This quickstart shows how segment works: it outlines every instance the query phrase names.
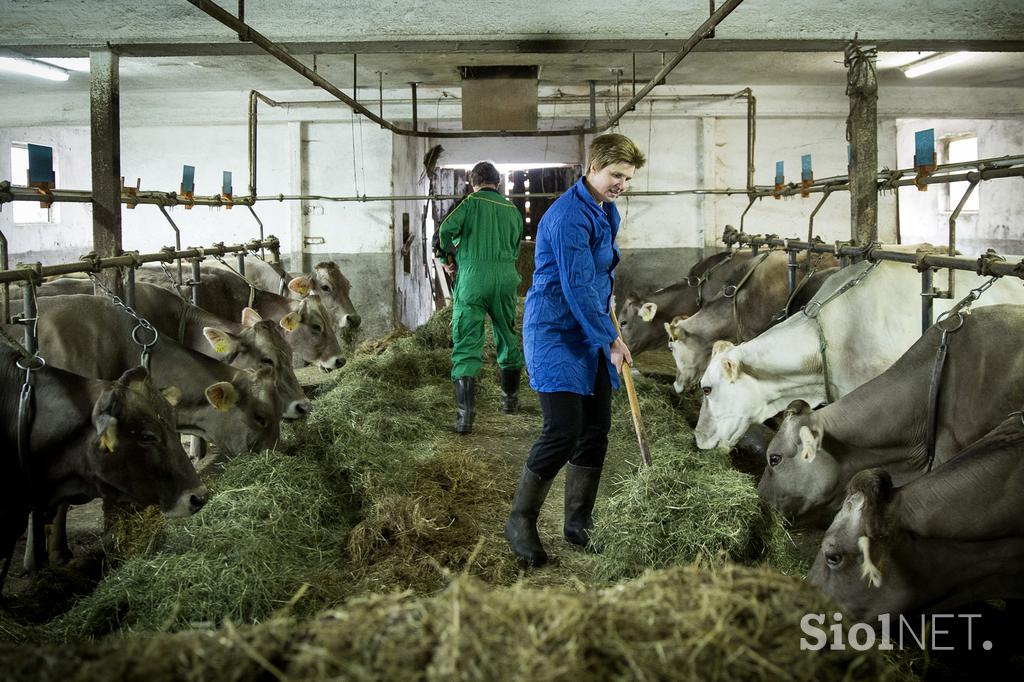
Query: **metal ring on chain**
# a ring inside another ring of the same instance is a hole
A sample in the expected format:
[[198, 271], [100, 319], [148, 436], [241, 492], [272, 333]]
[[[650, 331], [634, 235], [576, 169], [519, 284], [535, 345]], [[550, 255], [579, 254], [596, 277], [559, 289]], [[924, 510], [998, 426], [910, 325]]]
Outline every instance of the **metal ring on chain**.
[[727, 298], [731, 298], [735, 296], [737, 288], [735, 285], [726, 285], [723, 290], [723, 296]]
[[803, 307], [802, 311], [805, 316], [809, 318], [815, 318], [819, 314], [821, 307], [821, 303], [818, 301], [811, 301]]
[[[955, 327], [945, 328], [939, 327], [944, 335], [958, 331], [963, 325], [965, 317], [962, 311], [956, 311], [957, 323]], [[951, 318], [940, 316], [939, 320], [935, 324], [938, 326], [947, 319]]]
[[1024, 425], [1024, 411], [1020, 410], [1016, 411], [1015, 411], [1008, 414], [1007, 417], [1011, 417], [1015, 415], [1019, 416], [1021, 421], [1022, 425]]
[[39, 370], [46, 366], [45, 358], [37, 354], [28, 360], [32, 363], [30, 364], [22, 364], [27, 360], [24, 358], [19, 358], [16, 360], [16, 364], [19, 368], [29, 372]]
[[[148, 323], [140, 323], [134, 327], [131, 335], [134, 342], [143, 347], [148, 349], [157, 343], [158, 337], [158, 331]], [[139, 332], [140, 328], [146, 330], [152, 333], [153, 339], [147, 343], [144, 343], [139, 337]]]

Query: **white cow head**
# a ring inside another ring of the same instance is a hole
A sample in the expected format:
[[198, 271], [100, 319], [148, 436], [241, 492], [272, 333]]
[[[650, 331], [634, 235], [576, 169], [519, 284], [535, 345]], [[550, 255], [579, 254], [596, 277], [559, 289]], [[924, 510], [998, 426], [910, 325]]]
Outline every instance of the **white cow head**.
[[676, 379], [674, 383], [674, 387], [677, 393], [682, 393], [695, 384], [703, 372], [710, 354], [710, 345], [701, 337], [687, 330], [687, 317], [681, 316], [674, 319], [671, 324], [666, 323], [666, 329], [669, 335], [669, 345], [676, 367]]

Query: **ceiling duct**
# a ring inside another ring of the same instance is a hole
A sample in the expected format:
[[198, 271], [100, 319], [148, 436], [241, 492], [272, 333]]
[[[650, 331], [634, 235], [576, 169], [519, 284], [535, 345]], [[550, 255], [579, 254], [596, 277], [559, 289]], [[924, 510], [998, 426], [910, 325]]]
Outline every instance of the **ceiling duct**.
[[539, 66], [504, 65], [500, 66], [464, 66], [459, 68], [462, 79], [462, 130], [537, 130]]

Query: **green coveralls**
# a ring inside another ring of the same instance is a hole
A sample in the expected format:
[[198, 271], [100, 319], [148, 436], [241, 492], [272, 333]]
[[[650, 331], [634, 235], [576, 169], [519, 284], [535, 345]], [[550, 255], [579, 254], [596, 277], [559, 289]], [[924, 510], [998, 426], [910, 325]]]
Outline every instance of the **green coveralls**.
[[525, 364], [515, 326], [517, 288], [521, 279], [516, 269], [516, 261], [523, 232], [523, 221], [518, 209], [495, 190], [485, 188], [468, 196], [444, 220], [439, 229], [441, 250], [449, 251], [453, 245], [457, 247], [456, 260], [458, 266], [453, 295], [453, 328], [452, 379], [477, 376], [481, 370], [484, 339], [484, 315], [489, 314], [491, 318], [499, 367], [503, 369], [521, 369]]

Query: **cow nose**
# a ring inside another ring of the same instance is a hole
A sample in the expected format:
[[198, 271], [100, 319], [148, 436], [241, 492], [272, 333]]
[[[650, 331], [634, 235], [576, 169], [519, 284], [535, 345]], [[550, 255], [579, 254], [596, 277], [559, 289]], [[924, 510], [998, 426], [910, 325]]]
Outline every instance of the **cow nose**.
[[194, 514], [206, 504], [207, 500], [206, 494], [192, 494], [189, 499], [190, 505]]
[[354, 314], [352, 315], [348, 315], [346, 319], [348, 326], [353, 329], [357, 329], [361, 323], [361, 316]]
[[291, 418], [296, 419], [302, 419], [309, 415], [311, 408], [311, 402], [308, 400], [303, 400], [299, 401], [294, 401], [291, 406]]

